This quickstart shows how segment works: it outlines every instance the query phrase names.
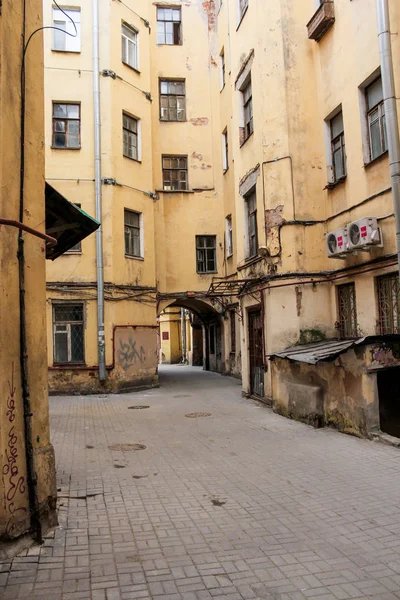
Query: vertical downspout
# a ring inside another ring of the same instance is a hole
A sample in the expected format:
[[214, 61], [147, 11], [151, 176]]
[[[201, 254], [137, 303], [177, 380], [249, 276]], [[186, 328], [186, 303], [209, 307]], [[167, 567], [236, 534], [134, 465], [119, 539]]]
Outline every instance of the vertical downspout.
[[98, 346], [99, 380], [106, 381], [105, 352], [104, 311], [104, 273], [103, 258], [102, 235], [102, 201], [101, 178], [101, 152], [100, 129], [100, 78], [99, 55], [99, 13], [98, 0], [92, 0], [93, 34], [93, 83], [94, 117], [94, 152], [95, 174], [95, 212], [96, 220], [100, 221], [100, 226], [96, 232], [96, 259], [97, 281], [97, 324]]
[[395, 89], [394, 80], [393, 63], [390, 32], [390, 26], [388, 0], [377, 0], [378, 37], [380, 53], [381, 73], [384, 102], [390, 169], [396, 230], [396, 239], [397, 249], [399, 274], [400, 272], [400, 142]]

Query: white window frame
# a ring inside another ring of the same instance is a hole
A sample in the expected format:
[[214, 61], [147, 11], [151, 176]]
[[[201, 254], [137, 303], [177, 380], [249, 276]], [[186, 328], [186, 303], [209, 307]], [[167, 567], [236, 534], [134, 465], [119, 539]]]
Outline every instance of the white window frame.
[[382, 75], [379, 66], [359, 87], [359, 103], [360, 109], [361, 129], [362, 139], [363, 155], [364, 165], [368, 165], [373, 160], [370, 141], [370, 134], [368, 118], [368, 112], [366, 92], [366, 88]]
[[[139, 50], [140, 46], [139, 41], [139, 31], [135, 27], [125, 22], [121, 22], [121, 46], [124, 45], [125, 49], [125, 55], [126, 61], [124, 58], [124, 48], [121, 47], [121, 59], [124, 64], [138, 71], [139, 71]], [[133, 44], [135, 48], [134, 56], [135, 60], [134, 59], [135, 64], [131, 64], [128, 59], [129, 59], [129, 53], [127, 49], [129, 45], [129, 43]], [[134, 36], [135, 42], [124, 33], [124, 29]]]
[[[127, 258], [131, 259], [135, 259], [144, 260], [144, 218], [142, 213], [136, 210], [130, 208], [124, 207], [124, 253]], [[139, 255], [128, 254], [126, 253], [125, 240], [125, 212], [134, 213], [139, 216]]]
[[249, 4], [249, 0], [236, 0], [236, 25], [238, 28], [240, 24], [246, 13], [248, 9]]
[[221, 50], [219, 57], [219, 62], [220, 84], [220, 90], [221, 92], [224, 88], [226, 83], [226, 68], [225, 51], [224, 46]]
[[[64, 365], [71, 364], [85, 364], [85, 303], [78, 300], [77, 302], [65, 302], [59, 301], [52, 303], [52, 322], [53, 344], [53, 364], [60, 364]], [[83, 346], [83, 361], [72, 361], [71, 332], [71, 324], [79, 324], [82, 323], [83, 338], [82, 342]], [[66, 305], [82, 305], [82, 321], [56, 321], [55, 318], [56, 306], [65, 306]], [[68, 356], [67, 361], [61, 362], [55, 360], [56, 350], [56, 337], [57, 333], [67, 333], [67, 343], [68, 341], [67, 352]], [[56, 331], [57, 327], [64, 327], [66, 331]]]
[[233, 232], [232, 219], [232, 215], [228, 215], [225, 219], [225, 226], [226, 232], [225, 230], [226, 240], [226, 254], [227, 258], [230, 258], [233, 254]]
[[[67, 8], [61, 7], [64, 12], [53, 6], [52, 11], [52, 26], [56, 28], [52, 32], [52, 51], [61, 52], [70, 52], [81, 53], [81, 7]], [[56, 47], [56, 40], [60, 38], [64, 43], [64, 47]], [[76, 32], [74, 26], [70, 19], [71, 18], [74, 22], [76, 27]], [[59, 30], [61, 29], [66, 32], [64, 35]]]

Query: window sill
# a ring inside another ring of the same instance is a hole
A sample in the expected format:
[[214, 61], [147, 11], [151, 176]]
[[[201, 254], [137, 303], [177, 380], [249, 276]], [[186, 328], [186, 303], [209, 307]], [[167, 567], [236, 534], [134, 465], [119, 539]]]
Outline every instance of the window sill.
[[81, 150], [81, 146], [72, 148], [68, 147], [58, 147], [51, 145], [51, 149], [58, 150], [62, 150], [77, 151]]
[[157, 43], [157, 46], [162, 47], [160, 46], [174, 47], [178, 46], [179, 47], [183, 45], [183, 43], [181, 42], [178, 44], [169, 44]]
[[140, 164], [143, 162], [139, 159], [128, 156], [124, 154], [123, 153], [123, 157], [138, 163]]
[[186, 123], [187, 121], [186, 117], [184, 120], [172, 119], [163, 119], [159, 118], [159, 122], [162, 123]]
[[254, 135], [254, 131], [241, 143], [240, 144], [240, 148], [242, 148], [250, 138]]
[[82, 368], [86, 368], [87, 366], [85, 362], [83, 361], [84, 362], [79, 362], [59, 363], [53, 363], [53, 365], [49, 368], [57, 369], [61, 369]]
[[136, 67], [135, 67], [124, 61], [121, 61], [123, 64], [133, 71], [140, 75], [141, 73], [141, 71]]
[[387, 150], [378, 156], [370, 160], [369, 162], [363, 164], [364, 168], [367, 168], [372, 165], [376, 163], [377, 163], [383, 159], [388, 156], [388, 150]]
[[136, 256], [125, 254], [125, 258], [141, 261], [144, 261], [144, 257], [140, 256]]
[[81, 250], [79, 251], [73, 251], [72, 250], [64, 252], [64, 256], [67, 255], [67, 256], [70, 255], [82, 255], [82, 251]]
[[345, 182], [347, 178], [347, 174], [333, 182], [328, 182], [324, 189], [322, 190], [332, 190], [334, 189]]
[[193, 194], [196, 193], [192, 190], [173, 190], [155, 189], [156, 193], [175, 194]]
[[244, 10], [240, 17], [239, 21], [236, 28], [236, 30], [237, 32], [248, 10], [248, 5], [247, 5]]
[[53, 52], [69, 54], [81, 54], [81, 50], [65, 50], [52, 48], [51, 51]]
[[214, 275], [218, 273], [218, 271], [216, 270], [212, 271], [210, 271], [200, 272], [197, 271], [195, 272], [199, 275]]

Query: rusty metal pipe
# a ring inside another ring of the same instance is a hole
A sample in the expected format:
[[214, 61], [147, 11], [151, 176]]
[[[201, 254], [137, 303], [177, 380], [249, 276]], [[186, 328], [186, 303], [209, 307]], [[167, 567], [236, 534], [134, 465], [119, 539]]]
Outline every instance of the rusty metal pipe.
[[57, 239], [56, 239], [48, 235], [26, 225], [20, 221], [2, 218], [0, 218], [0, 225], [3, 224], [9, 226], [15, 227], [26, 232], [31, 234], [44, 240], [52, 247], [58, 244]]

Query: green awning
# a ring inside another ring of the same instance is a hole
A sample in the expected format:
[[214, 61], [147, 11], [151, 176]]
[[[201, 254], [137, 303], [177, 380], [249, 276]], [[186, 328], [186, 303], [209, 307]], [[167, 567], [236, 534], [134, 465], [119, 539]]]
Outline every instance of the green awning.
[[46, 182], [45, 187], [46, 234], [47, 234], [57, 239], [57, 245], [53, 247], [46, 247], [46, 258], [53, 260], [55, 259], [70, 249], [83, 239], [98, 229], [100, 223], [64, 197], [56, 190], [52, 186]]

